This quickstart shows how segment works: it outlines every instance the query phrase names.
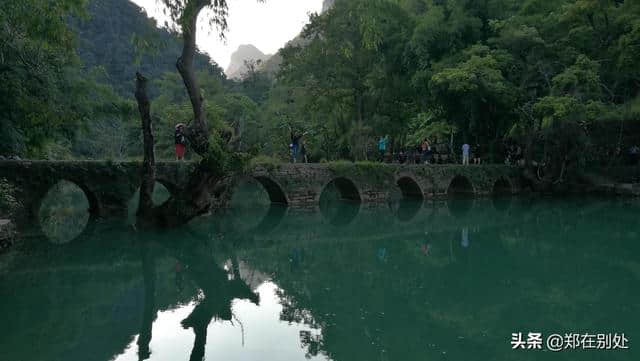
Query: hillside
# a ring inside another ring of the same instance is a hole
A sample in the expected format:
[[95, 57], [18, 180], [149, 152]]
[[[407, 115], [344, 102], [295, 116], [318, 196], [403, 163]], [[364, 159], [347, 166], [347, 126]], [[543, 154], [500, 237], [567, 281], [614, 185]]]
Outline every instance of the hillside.
[[[86, 68], [98, 66], [103, 66], [108, 74], [108, 81], [120, 95], [127, 97], [132, 95], [134, 90], [134, 75], [138, 69], [149, 78], [158, 78], [163, 73], [169, 71], [176, 71], [175, 63], [181, 52], [181, 41], [178, 36], [158, 27], [155, 21], [147, 16], [143, 9], [127, 0], [91, 0], [88, 6], [89, 19], [70, 19], [71, 24], [76, 34], [77, 52]], [[150, 41], [154, 48], [152, 52], [140, 58], [140, 65], [136, 65], [136, 53], [133, 41], [134, 36]], [[196, 67], [224, 77], [222, 70], [207, 55], [199, 54], [196, 58]]]

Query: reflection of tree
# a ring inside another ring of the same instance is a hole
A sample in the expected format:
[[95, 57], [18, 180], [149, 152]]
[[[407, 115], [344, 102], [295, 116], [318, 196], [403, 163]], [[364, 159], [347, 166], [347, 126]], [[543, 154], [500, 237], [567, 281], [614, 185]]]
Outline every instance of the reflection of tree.
[[191, 239], [186, 242], [169, 244], [185, 266], [187, 274], [198, 286], [203, 294], [200, 300], [190, 315], [181, 322], [184, 328], [192, 328], [195, 334], [195, 342], [191, 353], [190, 360], [203, 360], [207, 335], [207, 328], [213, 319], [227, 321], [231, 321], [232, 317], [231, 304], [234, 299], [247, 299], [256, 304], [260, 303], [258, 295], [252, 291], [240, 277], [237, 259], [233, 258], [232, 277], [219, 267], [212, 255], [211, 250], [198, 240]]
[[317, 356], [321, 352], [322, 344], [322, 335], [312, 335], [310, 331], [300, 331], [299, 335], [300, 335], [301, 346], [307, 350], [305, 356], [308, 360], [309, 358]]
[[152, 336], [152, 329], [153, 323], [156, 317], [155, 300], [155, 287], [156, 279], [155, 260], [153, 254], [149, 251], [147, 242], [142, 242], [141, 247], [144, 284], [144, 307], [141, 330], [137, 341], [138, 349], [138, 354], [139, 360], [145, 360], [149, 358], [151, 354], [149, 346]]
[[320, 325], [316, 323], [310, 310], [305, 309], [298, 305], [295, 298], [285, 292], [281, 289], [277, 289], [277, 294], [283, 309], [280, 315], [280, 320], [292, 323], [305, 324], [315, 329], [319, 329]]
[[[233, 280], [229, 280], [203, 239], [195, 239], [183, 230], [163, 233], [141, 232], [134, 233], [108, 222], [98, 224], [91, 237], [62, 246], [39, 242], [29, 247], [24, 255], [16, 255], [11, 267], [5, 268], [6, 276], [0, 284], [0, 298], [4, 307], [13, 311], [0, 314], [0, 322], [6, 330], [0, 340], [0, 360], [109, 360], [123, 351], [137, 333], [138, 359], [148, 359], [150, 355], [149, 345], [152, 339], [152, 325], [159, 310], [172, 309], [193, 300], [201, 289], [201, 297], [193, 312], [183, 323], [193, 329], [196, 336], [192, 359], [203, 356], [206, 327], [212, 319], [231, 320], [231, 301], [237, 298], [248, 299], [257, 304], [258, 298], [239, 277], [238, 261], [234, 258]], [[176, 258], [181, 262], [180, 272], [185, 274], [181, 292], [176, 292]]]

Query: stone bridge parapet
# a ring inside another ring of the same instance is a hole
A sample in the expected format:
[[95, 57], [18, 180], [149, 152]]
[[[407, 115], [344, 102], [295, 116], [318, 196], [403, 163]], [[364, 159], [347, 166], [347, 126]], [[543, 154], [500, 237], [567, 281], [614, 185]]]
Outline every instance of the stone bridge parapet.
[[[253, 178], [264, 187], [272, 202], [295, 206], [317, 205], [326, 189], [333, 188], [342, 199], [360, 202], [377, 202], [400, 198], [423, 199], [461, 194], [474, 195], [486, 195], [494, 193], [517, 193], [520, 189], [519, 172], [517, 168], [500, 165], [467, 166], [457, 165], [403, 165], [372, 163], [335, 162], [323, 164], [257, 164], [229, 184], [233, 185], [244, 178]], [[74, 183], [85, 193], [90, 206], [89, 212], [92, 217], [109, 217], [126, 215], [129, 202], [140, 185], [142, 164], [138, 161], [117, 162], [113, 161], [24, 161], [0, 161], [0, 178], [5, 178], [16, 186], [18, 193], [16, 197], [24, 206], [30, 217], [36, 217], [42, 200], [51, 187], [63, 180]], [[183, 162], [158, 162], [156, 171], [157, 181], [173, 193], [186, 187], [189, 177], [197, 167], [197, 163]], [[228, 197], [233, 191], [232, 185], [225, 193]], [[212, 199], [212, 204], [221, 204]]]

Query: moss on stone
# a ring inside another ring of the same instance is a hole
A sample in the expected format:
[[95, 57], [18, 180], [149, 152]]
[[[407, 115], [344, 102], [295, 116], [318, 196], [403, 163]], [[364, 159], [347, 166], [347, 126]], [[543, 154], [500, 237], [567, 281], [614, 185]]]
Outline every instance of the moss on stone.
[[397, 166], [384, 163], [366, 161], [360, 162], [337, 161], [328, 163], [327, 164], [328, 169], [336, 175], [365, 180], [377, 183], [381, 183], [393, 177], [393, 175], [397, 169]]
[[250, 159], [247, 167], [247, 171], [250, 171], [256, 168], [260, 167], [266, 169], [267, 171], [271, 171], [278, 170], [282, 164], [282, 161], [276, 158], [264, 155], [260, 155]]

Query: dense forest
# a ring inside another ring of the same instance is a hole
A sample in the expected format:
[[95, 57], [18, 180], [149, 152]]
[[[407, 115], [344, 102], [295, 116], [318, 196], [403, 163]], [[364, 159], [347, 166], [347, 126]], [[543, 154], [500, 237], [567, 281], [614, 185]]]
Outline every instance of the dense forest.
[[[635, 65], [640, 56], [640, 2], [625, 0], [482, 0], [337, 0], [332, 8], [321, 14], [312, 14], [299, 39], [284, 47], [277, 56], [280, 61], [278, 72], [261, 71], [260, 64], [249, 64], [243, 80], [227, 80], [219, 67], [203, 54], [196, 61], [207, 114], [214, 128], [234, 133], [238, 149], [254, 155], [266, 155], [284, 160], [288, 159], [289, 129], [307, 133], [304, 139], [311, 161], [373, 159], [378, 136], [390, 135], [392, 152], [413, 148], [425, 139], [447, 151], [458, 149], [463, 142], [478, 146], [485, 161], [503, 162], [507, 143], [520, 145], [527, 160], [545, 163], [556, 169], [593, 162], [599, 164], [620, 161], [632, 145], [640, 143], [640, 69]], [[44, 3], [34, 0], [1, 3], [0, 10], [0, 75], [3, 85], [0, 96], [0, 154], [36, 158], [138, 159], [142, 153], [140, 122], [133, 97], [134, 75], [137, 69], [151, 80], [152, 107], [159, 159], [172, 159], [173, 125], [192, 118], [187, 96], [174, 64], [181, 44], [177, 33], [161, 29], [137, 7], [126, 0], [89, 2], [65, 0]]]
[[502, 161], [506, 141], [523, 145], [527, 157], [542, 161], [556, 156], [573, 162], [608, 161], [618, 151], [623, 152], [639, 141], [640, 79], [636, 62], [640, 57], [640, 3], [633, 1], [593, 0], [527, 1], [503, 0], [420, 0], [376, 1], [344, 0], [322, 15], [312, 17], [303, 34], [307, 45], [288, 47], [282, 51], [283, 61], [278, 80], [271, 90], [265, 108], [272, 130], [281, 122], [290, 122], [311, 132], [308, 141], [316, 159], [368, 159], [378, 136], [390, 133], [396, 148], [416, 145], [426, 137], [433, 143], [450, 142], [453, 133], [454, 150], [464, 142], [479, 144], [491, 161]]

